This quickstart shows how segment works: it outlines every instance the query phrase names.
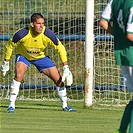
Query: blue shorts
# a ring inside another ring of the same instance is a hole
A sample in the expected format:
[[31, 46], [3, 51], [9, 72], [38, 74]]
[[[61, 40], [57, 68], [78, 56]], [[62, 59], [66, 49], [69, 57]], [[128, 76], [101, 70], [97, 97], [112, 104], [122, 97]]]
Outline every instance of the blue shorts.
[[47, 56], [43, 58], [41, 58], [37, 60], [31, 60], [31, 61], [27, 59], [23, 56], [19, 54], [17, 54], [16, 57], [15, 63], [19, 62], [23, 62], [25, 65], [29, 67], [31, 63], [32, 65], [33, 63], [34, 67], [35, 65], [39, 72], [42, 72], [42, 70], [54, 67], [55, 65], [52, 60], [51, 60], [49, 56]]

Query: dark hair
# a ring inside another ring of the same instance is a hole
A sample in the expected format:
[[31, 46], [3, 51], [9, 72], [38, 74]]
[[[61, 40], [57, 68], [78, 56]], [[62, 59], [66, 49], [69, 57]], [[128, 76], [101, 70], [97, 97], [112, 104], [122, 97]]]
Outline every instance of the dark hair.
[[42, 15], [39, 13], [35, 13], [33, 14], [32, 14], [31, 18], [31, 22], [36, 22], [36, 20], [40, 18], [44, 18], [43, 15]]

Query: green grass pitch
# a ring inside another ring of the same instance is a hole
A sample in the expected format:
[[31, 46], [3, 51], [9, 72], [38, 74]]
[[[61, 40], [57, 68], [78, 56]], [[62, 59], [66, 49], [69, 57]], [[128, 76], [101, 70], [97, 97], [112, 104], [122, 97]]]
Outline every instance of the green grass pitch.
[[75, 113], [66, 112], [62, 111], [60, 101], [37, 101], [29, 100], [31, 101], [21, 100], [17, 100], [16, 103], [16, 109], [14, 114], [8, 114], [7, 112], [8, 100], [0, 100], [0, 133], [113, 133], [119, 126], [120, 120], [124, 110], [124, 107], [119, 107], [105, 108], [99, 107], [101, 108], [96, 108], [92, 106], [91, 108], [84, 108], [84, 106], [83, 102], [69, 102], [69, 103], [73, 108], [77, 110], [77, 112]]

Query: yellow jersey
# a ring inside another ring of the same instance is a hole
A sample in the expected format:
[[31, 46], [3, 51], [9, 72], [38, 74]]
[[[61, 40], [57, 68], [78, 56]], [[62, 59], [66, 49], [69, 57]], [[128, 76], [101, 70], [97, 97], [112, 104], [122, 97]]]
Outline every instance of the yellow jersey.
[[17, 31], [12, 38], [10, 38], [6, 45], [5, 59], [9, 60], [11, 57], [13, 49], [15, 48], [15, 52], [16, 54], [20, 54], [25, 57], [29, 60], [36, 60], [45, 57], [46, 52], [45, 49], [46, 49], [48, 45], [50, 45], [56, 50], [57, 50], [60, 56], [62, 62], [66, 62], [67, 60], [67, 54], [64, 46], [60, 41], [50, 29], [44, 26], [44, 27], [41, 34], [34, 36], [32, 32], [31, 26], [29, 26], [24, 28], [23, 28]]

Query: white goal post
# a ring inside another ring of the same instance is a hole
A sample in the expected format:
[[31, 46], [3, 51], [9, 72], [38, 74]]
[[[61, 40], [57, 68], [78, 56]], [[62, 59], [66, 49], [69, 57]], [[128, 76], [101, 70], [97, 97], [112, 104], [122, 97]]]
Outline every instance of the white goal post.
[[86, 0], [86, 29], [85, 36], [86, 34], [85, 41], [85, 82], [84, 93], [85, 91], [84, 99], [85, 107], [93, 106], [92, 105], [92, 99], [93, 83], [93, 49], [94, 45], [93, 47], [94, 36], [93, 32], [94, 26], [93, 27], [94, 21], [94, 0]]
[[[126, 82], [121, 73], [120, 68], [116, 65], [114, 57], [113, 48], [113, 37], [100, 28], [99, 23], [100, 15], [102, 11], [106, 5], [108, 0], [42, 0], [18, 0], [14, 1], [10, 0], [1, 0], [0, 5], [0, 55], [0, 66], [2, 63], [4, 58], [4, 54], [5, 50], [4, 48], [7, 41], [13, 34], [17, 30], [29, 24], [29, 19], [31, 14], [37, 12], [42, 13], [45, 18], [45, 25], [54, 31], [56, 35], [61, 41], [66, 48], [68, 56], [68, 60], [70, 69], [73, 75], [74, 81], [72, 86], [67, 89], [68, 100], [75, 100], [83, 101], [86, 107], [90, 106], [95, 103], [97, 103], [96, 105], [102, 104], [106, 105], [119, 104], [129, 101], [131, 94], [127, 93], [126, 88]], [[39, 73], [35, 67], [31, 65], [25, 75], [21, 85], [19, 94], [17, 99], [39, 99], [43, 100], [47, 99], [52, 100], [58, 100], [58, 96], [57, 96], [54, 83], [50, 79], [44, 75]], [[10, 61], [10, 70], [7, 75], [3, 79], [0, 75], [0, 98], [9, 98], [10, 84], [14, 76], [14, 52]], [[47, 47], [47, 52], [50, 57], [55, 63], [60, 73], [62, 74], [62, 64], [58, 54], [51, 47]], [[94, 43], [93, 40], [93, 34], [94, 36]]]

